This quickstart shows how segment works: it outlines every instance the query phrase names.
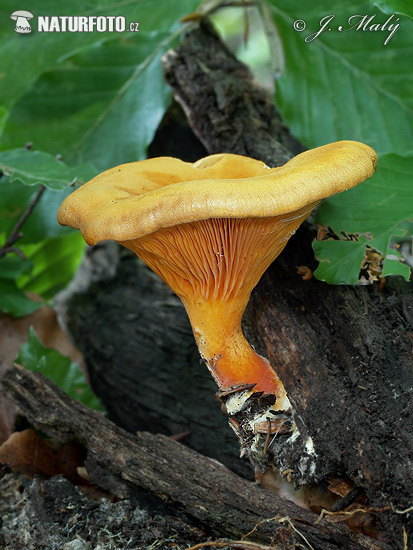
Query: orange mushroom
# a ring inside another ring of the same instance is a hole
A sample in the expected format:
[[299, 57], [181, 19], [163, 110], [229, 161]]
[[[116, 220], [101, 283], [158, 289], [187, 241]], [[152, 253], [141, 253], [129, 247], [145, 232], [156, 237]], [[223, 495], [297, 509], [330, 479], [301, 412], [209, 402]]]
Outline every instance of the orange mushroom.
[[[267, 360], [255, 352], [247, 342], [241, 330], [241, 320], [251, 292], [268, 266], [282, 251], [291, 235], [322, 199], [356, 185], [372, 175], [377, 161], [376, 153], [368, 146], [357, 142], [341, 141], [302, 153], [281, 167], [271, 169], [258, 160], [231, 154], [217, 154], [204, 158], [193, 164], [166, 157], [151, 159], [119, 166], [104, 172], [77, 190], [65, 199], [58, 213], [59, 223], [80, 229], [87, 243], [93, 245], [104, 240], [112, 239], [132, 250], [163, 279], [181, 299], [188, 313], [198, 347], [222, 393], [232, 393], [244, 390], [244, 397], [259, 392], [276, 396], [272, 410], [287, 410], [289, 405], [283, 385]], [[261, 415], [255, 419], [257, 426], [266, 419]]]

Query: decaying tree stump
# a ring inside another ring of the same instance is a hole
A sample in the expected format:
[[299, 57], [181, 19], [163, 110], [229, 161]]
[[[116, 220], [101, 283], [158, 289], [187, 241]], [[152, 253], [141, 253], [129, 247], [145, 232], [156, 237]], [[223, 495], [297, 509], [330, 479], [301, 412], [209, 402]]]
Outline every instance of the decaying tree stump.
[[[289, 471], [297, 483], [311, 483], [337, 476], [349, 479], [367, 495], [369, 506], [388, 510], [378, 515], [378, 527], [386, 533], [395, 548], [403, 548], [403, 529], [408, 530], [410, 513], [401, 513], [412, 505], [413, 484], [412, 425], [412, 360], [413, 288], [398, 278], [387, 280], [384, 287], [332, 287], [314, 279], [305, 282], [297, 273], [297, 266], [315, 267], [311, 249], [312, 231], [308, 225], [301, 229], [264, 276], [254, 292], [245, 320], [245, 329], [249, 338], [270, 361], [284, 383], [297, 414], [301, 437], [288, 448], [280, 448], [274, 462], [281, 471]], [[115, 278], [97, 283], [71, 300], [68, 321], [75, 340], [85, 355], [94, 387], [105, 403], [112, 419], [129, 430], [146, 429], [168, 434], [190, 430], [187, 444], [244, 475], [248, 467], [237, 458], [237, 444], [213, 398], [214, 384], [199, 361], [186, 315], [179, 301], [143, 266], [128, 254], [123, 254]], [[281, 165], [301, 148], [283, 126], [270, 98], [254, 83], [247, 69], [237, 61], [208, 26], [203, 25], [189, 34], [177, 52], [170, 52], [165, 59], [166, 76], [185, 112], [192, 128], [209, 153], [226, 152], [245, 154], [263, 160], [270, 165]], [[163, 150], [154, 142], [151, 154], [171, 154], [163, 139]], [[310, 435], [314, 447], [309, 454], [305, 444]], [[189, 140], [186, 160], [194, 160]], [[199, 142], [194, 139], [196, 151], [200, 150]]]

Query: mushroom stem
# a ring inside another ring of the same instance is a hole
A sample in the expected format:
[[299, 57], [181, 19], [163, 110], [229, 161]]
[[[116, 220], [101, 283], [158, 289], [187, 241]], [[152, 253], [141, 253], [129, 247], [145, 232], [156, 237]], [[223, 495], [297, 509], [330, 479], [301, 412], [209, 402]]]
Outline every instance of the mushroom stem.
[[254, 392], [273, 395], [276, 399], [275, 410], [283, 410], [288, 407], [288, 400], [284, 387], [268, 361], [253, 350], [242, 333], [241, 320], [251, 292], [268, 266], [283, 249], [291, 235], [313, 208], [313, 204], [293, 212], [276, 217], [254, 218], [213, 218], [165, 228], [138, 239], [120, 242], [131, 249], [164, 280], [181, 299], [187, 311], [201, 356], [205, 359], [210, 371], [222, 392], [238, 389], [250, 389]]
[[201, 355], [205, 360], [210, 371], [221, 391], [227, 391], [235, 387], [254, 385], [254, 391], [277, 395], [277, 408], [282, 408], [286, 395], [283, 385], [267, 360], [254, 351], [244, 336], [241, 327], [241, 319], [250, 295], [229, 301], [204, 300], [192, 301], [182, 299], [190, 319], [197, 345]]

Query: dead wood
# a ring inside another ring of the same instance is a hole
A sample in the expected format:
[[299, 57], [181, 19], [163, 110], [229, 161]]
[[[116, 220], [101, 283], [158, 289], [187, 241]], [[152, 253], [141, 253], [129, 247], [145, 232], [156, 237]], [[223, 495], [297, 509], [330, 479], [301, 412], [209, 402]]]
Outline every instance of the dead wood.
[[385, 545], [351, 532], [343, 526], [325, 523], [320, 526], [315, 525], [316, 516], [300, 507], [241, 478], [220, 464], [199, 454], [164, 436], [145, 433], [129, 434], [99, 414], [72, 400], [41, 375], [16, 366], [7, 371], [2, 381], [3, 388], [15, 405], [20, 414], [45, 434], [59, 441], [77, 440], [83, 444], [87, 451], [85, 466], [91, 481], [120, 497], [132, 497], [136, 488], [141, 488], [178, 507], [186, 513], [224, 536], [240, 537], [254, 529], [253, 539], [278, 544], [279, 550], [292, 548], [306, 540], [309, 548], [328, 550], [338, 549], [357, 550], [367, 549], [374, 550], [385, 549]]

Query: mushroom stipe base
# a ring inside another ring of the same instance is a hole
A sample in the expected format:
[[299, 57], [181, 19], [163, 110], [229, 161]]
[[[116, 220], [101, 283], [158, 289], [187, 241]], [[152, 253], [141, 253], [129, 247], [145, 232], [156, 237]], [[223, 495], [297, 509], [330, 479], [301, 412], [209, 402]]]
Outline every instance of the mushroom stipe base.
[[[296, 421], [297, 414], [286, 396], [283, 404], [285, 408], [281, 408], [275, 396], [254, 391], [252, 386], [244, 386], [225, 392], [220, 392], [215, 395], [221, 403], [222, 410], [228, 415], [229, 424], [239, 439], [241, 447], [241, 457], [246, 456], [255, 467], [257, 475], [262, 474], [273, 469], [274, 462], [278, 464], [281, 480], [285, 474], [287, 482], [299, 481], [304, 476], [308, 483], [318, 483], [323, 475], [317, 467], [317, 457], [312, 439], [305, 433], [301, 433]], [[291, 455], [297, 448], [297, 440], [300, 440], [300, 454], [295, 469], [291, 470]], [[293, 500], [297, 498], [297, 494], [288, 492]]]
[[229, 416], [229, 424], [241, 442], [241, 456], [247, 456], [254, 465], [264, 472], [269, 464], [273, 463], [273, 456], [280, 447], [299, 436], [298, 430], [294, 421], [293, 412], [287, 398], [285, 403], [287, 407], [284, 411], [277, 406], [277, 400], [275, 395], [263, 394], [263, 392], [255, 392], [253, 388], [246, 387], [230, 392], [218, 393], [217, 397], [221, 402], [223, 411]]

